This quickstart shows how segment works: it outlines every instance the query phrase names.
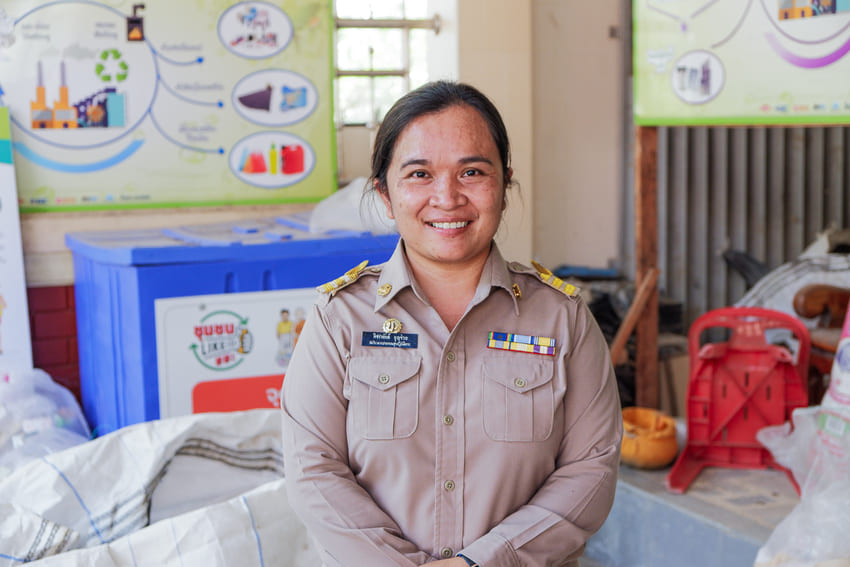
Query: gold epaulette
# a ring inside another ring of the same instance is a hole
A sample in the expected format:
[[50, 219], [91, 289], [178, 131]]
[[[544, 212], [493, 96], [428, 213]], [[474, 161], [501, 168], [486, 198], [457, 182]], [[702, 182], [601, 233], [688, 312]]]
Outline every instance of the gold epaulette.
[[532, 265], [537, 271], [538, 275], [543, 282], [569, 296], [574, 296], [579, 293], [579, 288], [556, 277], [551, 271], [532, 259], [531, 261]]
[[331, 294], [357, 280], [360, 275], [368, 264], [368, 260], [365, 260], [339, 277], [331, 281], [316, 287], [317, 291], [324, 294], [331, 293]]

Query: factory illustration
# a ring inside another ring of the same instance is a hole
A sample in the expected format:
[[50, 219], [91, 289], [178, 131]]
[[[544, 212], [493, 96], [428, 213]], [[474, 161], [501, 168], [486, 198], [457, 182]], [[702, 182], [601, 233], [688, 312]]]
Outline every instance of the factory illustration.
[[850, 0], [778, 0], [779, 16], [780, 20], [798, 19], [826, 15], [831, 15], [841, 13], [850, 13]]
[[[40, 60], [37, 64], [37, 82], [35, 98], [30, 104], [32, 129], [110, 128], [125, 127], [125, 95], [118, 92], [115, 86], [107, 86], [72, 104], [69, 101], [69, 96], [65, 62], [60, 61], [59, 99], [55, 100], [52, 107], [48, 106], [43, 71], [43, 65]], [[102, 82], [121, 81], [126, 80], [128, 68], [116, 50], [107, 50], [100, 56], [104, 61], [110, 58], [117, 59], [118, 71], [114, 74], [107, 72], [103, 62], [97, 63], [95, 71]]]

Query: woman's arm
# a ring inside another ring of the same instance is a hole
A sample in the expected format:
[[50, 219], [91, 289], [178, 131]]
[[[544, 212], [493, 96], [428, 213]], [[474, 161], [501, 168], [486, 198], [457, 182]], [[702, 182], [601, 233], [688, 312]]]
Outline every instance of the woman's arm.
[[563, 404], [565, 419], [556, 467], [527, 504], [519, 508], [482, 537], [463, 549], [461, 553], [487, 567], [564, 565], [580, 556], [589, 537], [601, 527], [612, 506], [617, 477], [622, 429], [622, 415], [616, 380], [605, 340], [588, 309], [581, 304], [569, 335], [572, 339], [566, 359], [567, 392]]
[[330, 326], [316, 305], [309, 316], [284, 379], [281, 403], [283, 418], [283, 445], [287, 492], [290, 502], [320, 547], [325, 565], [418, 566], [432, 560], [430, 556], [405, 539], [397, 525], [357, 482], [348, 464], [346, 421], [348, 402], [343, 393], [347, 357], [340, 350], [342, 334]]

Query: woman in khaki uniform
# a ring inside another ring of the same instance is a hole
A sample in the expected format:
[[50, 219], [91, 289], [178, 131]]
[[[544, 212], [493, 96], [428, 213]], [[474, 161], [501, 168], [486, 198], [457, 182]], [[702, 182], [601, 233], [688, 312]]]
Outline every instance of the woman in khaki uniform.
[[613, 502], [622, 429], [616, 382], [604, 337], [575, 289], [543, 269], [504, 261], [493, 239], [501, 220], [512, 175], [507, 134], [499, 113], [485, 96], [468, 85], [436, 81], [407, 94], [392, 107], [378, 131], [372, 162], [372, 183], [398, 227], [401, 240], [389, 262], [372, 268], [361, 265], [319, 289], [324, 292], [309, 316], [287, 372], [282, 393], [284, 454], [289, 500], [316, 540], [325, 566], [575, 566], [587, 539], [603, 524]]

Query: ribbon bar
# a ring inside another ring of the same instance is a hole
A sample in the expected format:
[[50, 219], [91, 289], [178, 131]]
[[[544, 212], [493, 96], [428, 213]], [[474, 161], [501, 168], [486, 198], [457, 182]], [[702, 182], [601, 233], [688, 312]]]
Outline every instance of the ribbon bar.
[[[503, 350], [536, 354], [550, 355], [554, 355], [555, 347], [555, 341], [553, 338], [522, 335], [517, 335], [509, 333], [504, 333], [490, 332], [487, 344], [488, 348]], [[518, 336], [521, 340], [516, 340]]]
[[501, 332], [490, 332], [488, 339], [492, 340], [524, 344], [528, 345], [555, 346], [555, 339], [541, 336], [535, 336]]

